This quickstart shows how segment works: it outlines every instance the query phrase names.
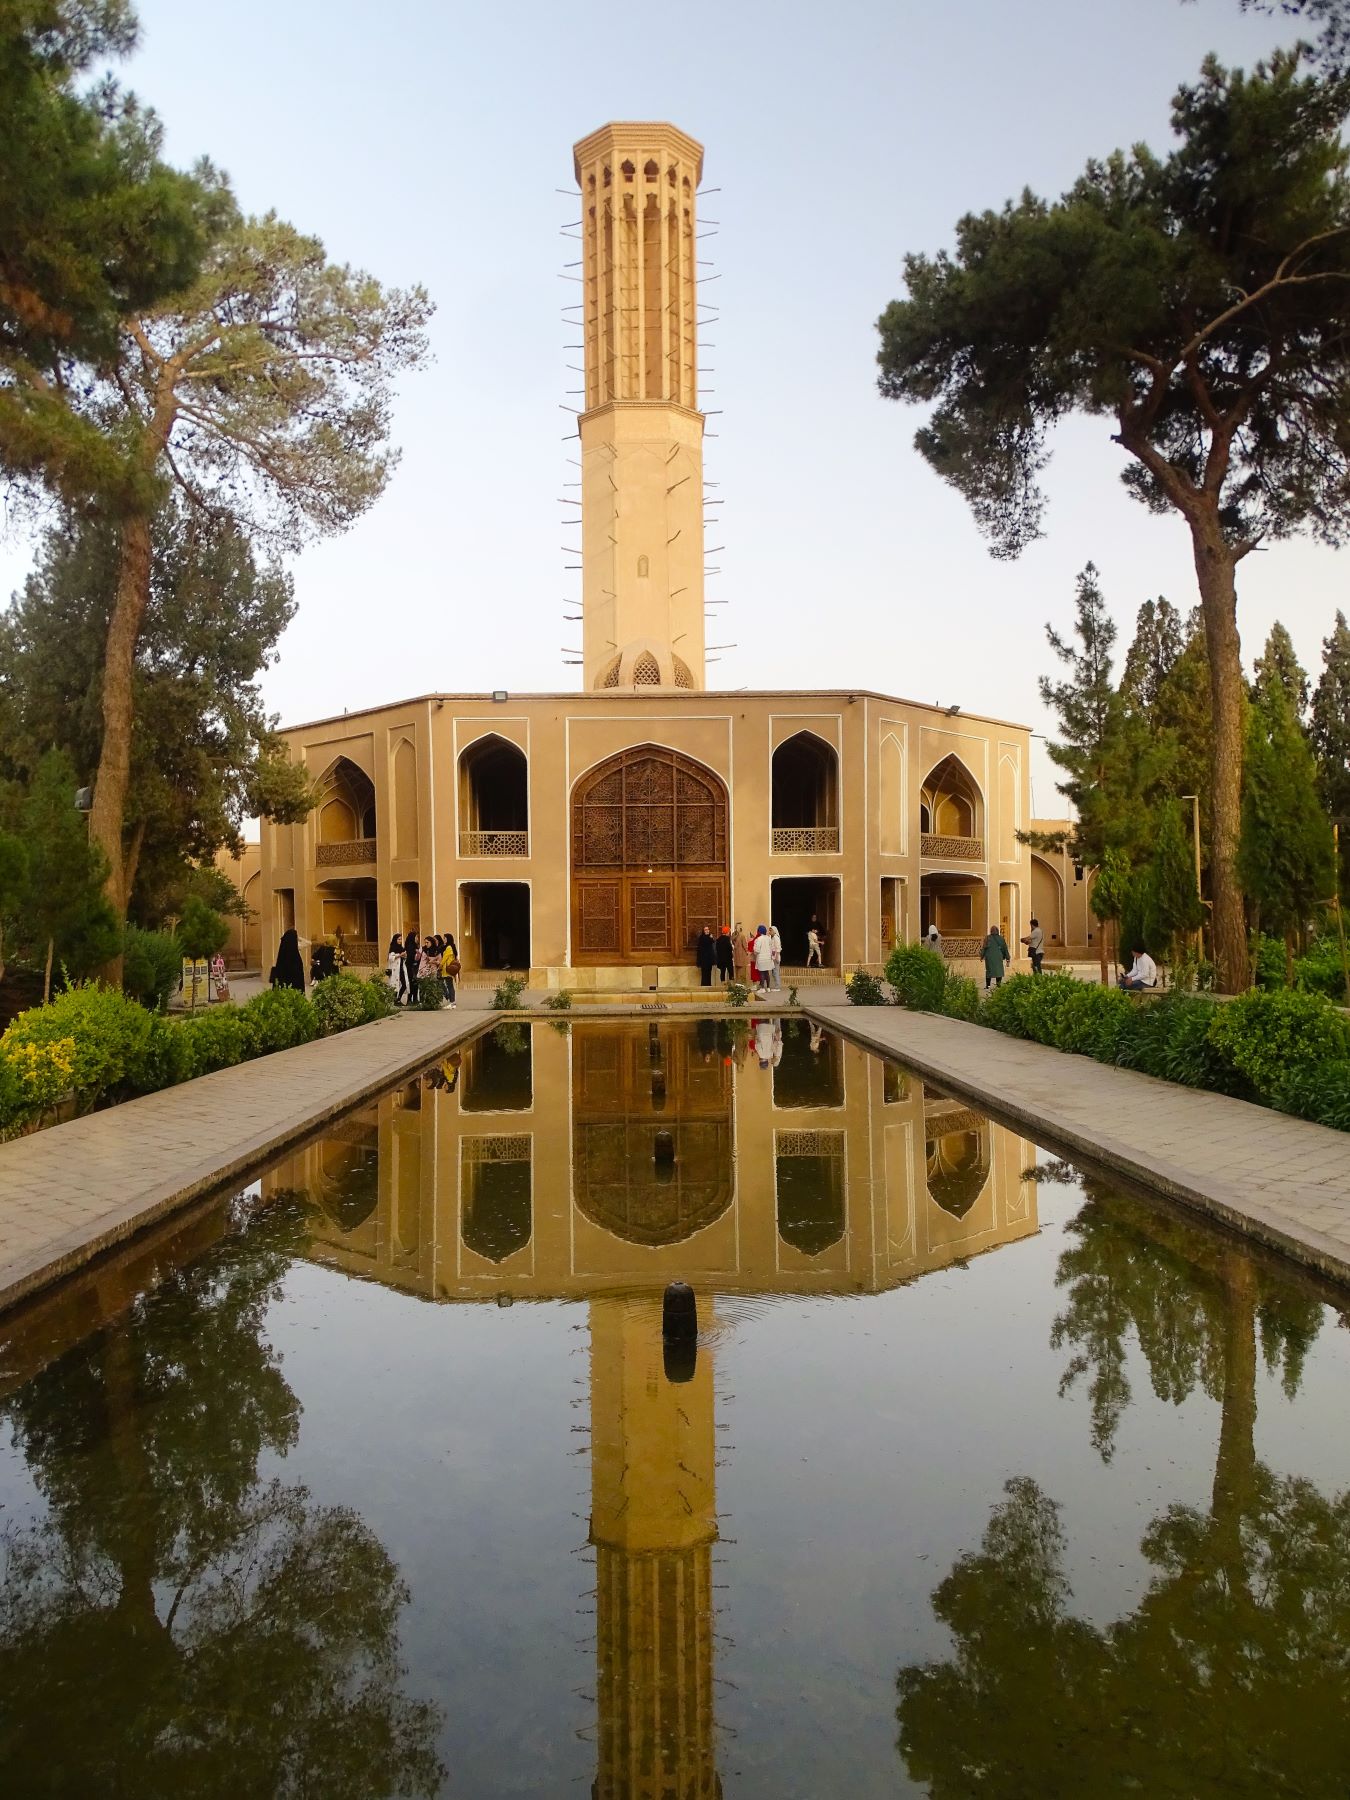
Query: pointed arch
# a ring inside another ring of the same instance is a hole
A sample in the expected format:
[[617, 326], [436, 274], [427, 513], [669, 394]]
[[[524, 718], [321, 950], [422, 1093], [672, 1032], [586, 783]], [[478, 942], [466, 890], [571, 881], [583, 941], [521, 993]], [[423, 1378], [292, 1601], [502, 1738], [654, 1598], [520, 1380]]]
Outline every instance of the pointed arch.
[[317, 838], [320, 845], [350, 843], [359, 840], [373, 840], [376, 835], [376, 802], [374, 785], [369, 775], [347, 756], [339, 755], [328, 764], [316, 783], [318, 798], [315, 810]]
[[[969, 844], [978, 842], [977, 856], [983, 854], [985, 807], [983, 790], [964, 760], [952, 751], [935, 763], [921, 783], [920, 800], [925, 836], [956, 840]], [[925, 843], [925, 854], [933, 853]]]
[[879, 849], [882, 854], [905, 854], [905, 767], [904, 748], [895, 732], [888, 731], [883, 736], [879, 751]]
[[470, 742], [460, 753], [458, 770], [460, 855], [528, 855], [528, 760], [521, 746], [496, 732], [487, 732]]
[[574, 963], [665, 963], [686, 961], [705, 922], [715, 931], [726, 921], [729, 799], [725, 784], [712, 769], [669, 747], [650, 743], [627, 749], [585, 771], [575, 782], [571, 796], [572, 946]]

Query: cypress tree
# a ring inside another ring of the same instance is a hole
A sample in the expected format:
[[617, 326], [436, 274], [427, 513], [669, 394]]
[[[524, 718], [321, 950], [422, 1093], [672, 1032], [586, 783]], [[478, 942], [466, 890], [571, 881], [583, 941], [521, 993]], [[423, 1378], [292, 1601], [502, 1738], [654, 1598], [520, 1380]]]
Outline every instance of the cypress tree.
[[1338, 827], [1340, 844], [1340, 894], [1350, 897], [1350, 630], [1343, 612], [1337, 611], [1334, 632], [1323, 641], [1323, 668], [1311, 705], [1311, 733], [1323, 801], [1333, 822]]
[[1288, 630], [1277, 620], [1272, 626], [1262, 656], [1256, 660], [1254, 689], [1257, 695], [1264, 694], [1272, 684], [1279, 684], [1296, 719], [1301, 725], [1307, 713], [1310, 688], [1309, 677], [1299, 662]]
[[97, 846], [91, 842], [84, 816], [75, 808], [76, 778], [67, 753], [52, 749], [40, 760], [23, 806], [21, 836], [28, 869], [18, 920], [23, 934], [44, 961], [44, 1001], [49, 999], [56, 951], [77, 975], [86, 973], [120, 950], [121, 927], [102, 891], [107, 868]]
[[1147, 907], [1147, 930], [1155, 947], [1159, 947], [1174, 970], [1184, 957], [1186, 937], [1200, 926], [1203, 911], [1197, 892], [1193, 848], [1189, 839], [1181, 805], [1170, 797], [1157, 809], [1155, 845], [1148, 876]]
[[1136, 619], [1136, 630], [1124, 663], [1121, 682], [1121, 694], [1127, 705], [1137, 710], [1151, 712], [1163, 686], [1177, 664], [1186, 642], [1186, 633], [1180, 613], [1164, 596], [1148, 600], [1140, 606]]
[[1332, 897], [1335, 873], [1331, 826], [1321, 803], [1313, 754], [1280, 683], [1271, 682], [1249, 707], [1246, 740], [1247, 761], [1238, 866], [1245, 893], [1255, 906], [1258, 927], [1285, 937], [1288, 969], [1292, 979], [1292, 948], [1295, 935], [1302, 935], [1317, 905]]

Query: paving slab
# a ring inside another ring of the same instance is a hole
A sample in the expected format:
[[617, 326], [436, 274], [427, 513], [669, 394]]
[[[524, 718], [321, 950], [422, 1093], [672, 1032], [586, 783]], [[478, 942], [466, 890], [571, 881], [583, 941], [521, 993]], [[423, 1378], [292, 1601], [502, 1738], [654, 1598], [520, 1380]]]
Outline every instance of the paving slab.
[[803, 1010], [865, 1047], [886, 1054], [1046, 1147], [1092, 1167], [1153, 1188], [1343, 1283], [1350, 1283], [1350, 1134], [1292, 1118], [1244, 1101], [1212, 1095], [1010, 1037], [984, 1027], [887, 1006], [820, 1005], [810, 999]]
[[111, 1107], [0, 1146], [0, 1310], [13, 1305], [192, 1200], [256, 1168], [265, 1158], [430, 1062], [442, 1051], [482, 1029], [486, 1017], [476, 1010], [401, 1015], [199, 1078], [187, 1084]]

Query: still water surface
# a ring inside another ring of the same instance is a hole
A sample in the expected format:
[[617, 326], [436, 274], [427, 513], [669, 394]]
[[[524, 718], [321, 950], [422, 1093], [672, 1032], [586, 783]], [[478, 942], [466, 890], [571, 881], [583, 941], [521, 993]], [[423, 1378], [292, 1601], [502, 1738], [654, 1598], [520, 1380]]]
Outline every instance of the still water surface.
[[[898, 1070], [811, 1028], [664, 1022], [502, 1028], [274, 1166], [260, 1183], [15, 1323], [0, 1340], [0, 1766], [7, 1795], [154, 1796], [586, 1795], [606, 1800], [887, 1796], [1344, 1796], [1350, 1779], [1350, 1334], [1306, 1279], [1166, 1211], [1108, 1190]], [[678, 1275], [697, 1288], [702, 1331], [692, 1366], [662, 1353], [659, 1292]]]

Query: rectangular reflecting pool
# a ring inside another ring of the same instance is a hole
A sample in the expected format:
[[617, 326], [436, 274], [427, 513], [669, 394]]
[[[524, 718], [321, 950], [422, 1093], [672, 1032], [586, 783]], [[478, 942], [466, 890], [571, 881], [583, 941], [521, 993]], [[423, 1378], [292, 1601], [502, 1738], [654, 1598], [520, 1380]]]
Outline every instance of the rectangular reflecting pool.
[[[593, 1796], [595, 1800], [834, 1797], [1346, 1796], [1350, 1786], [1350, 1318], [1310, 1278], [1164, 1207], [1082, 1175], [986, 1117], [802, 1019], [503, 1024], [276, 1163], [245, 1191], [205, 1206], [0, 1327], [0, 1767], [7, 1796]], [[697, 1344], [663, 1343], [661, 1295], [678, 1278], [698, 1296]]]

